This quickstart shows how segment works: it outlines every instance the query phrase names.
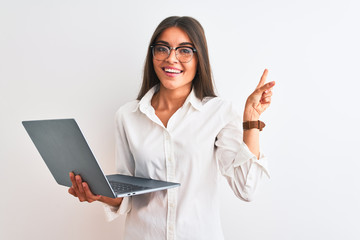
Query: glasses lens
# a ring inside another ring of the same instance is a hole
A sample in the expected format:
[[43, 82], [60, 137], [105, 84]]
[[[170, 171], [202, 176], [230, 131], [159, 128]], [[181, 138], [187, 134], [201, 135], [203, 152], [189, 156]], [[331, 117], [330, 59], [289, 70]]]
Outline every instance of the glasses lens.
[[191, 61], [193, 54], [193, 49], [188, 47], [181, 47], [177, 49], [176, 54], [177, 57], [180, 62], [186, 63], [190, 61]]
[[[176, 57], [180, 62], [185, 63], [190, 62], [193, 56], [194, 52], [194, 51], [192, 48], [188, 47], [179, 47], [177, 48], [176, 49]], [[153, 56], [156, 60], [163, 60], [167, 59], [170, 55], [171, 48], [167, 46], [163, 45], [154, 45], [152, 50]]]
[[169, 53], [170, 51], [168, 47], [161, 45], [155, 45], [153, 48], [153, 55], [155, 59], [160, 60], [165, 60], [169, 55]]

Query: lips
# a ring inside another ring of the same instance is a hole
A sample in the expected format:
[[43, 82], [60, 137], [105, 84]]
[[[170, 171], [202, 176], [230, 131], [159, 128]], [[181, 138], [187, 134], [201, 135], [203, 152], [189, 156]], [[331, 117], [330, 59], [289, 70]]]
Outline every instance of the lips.
[[165, 73], [170, 74], [179, 74], [183, 72], [182, 70], [176, 68], [170, 67], [164, 67], [162, 68]]

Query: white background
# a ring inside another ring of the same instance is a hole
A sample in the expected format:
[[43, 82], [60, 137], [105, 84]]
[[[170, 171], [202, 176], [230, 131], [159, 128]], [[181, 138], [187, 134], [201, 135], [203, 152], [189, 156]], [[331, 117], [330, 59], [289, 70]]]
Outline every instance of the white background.
[[247, 203], [237, 199], [223, 181], [221, 213], [225, 239], [271, 240], [336, 239], [359, 239], [360, 200], [359, 113], [360, 19], [359, 15], [360, 5], [357, 1], [308, 0], [296, 1], [277, 0], [269, 1], [170, 1], [48, 0], [0, 0], [0, 180], [1, 184], [0, 211], [0, 239], [120, 239], [123, 218], [110, 223], [106, 223], [101, 203], [81, 203], [67, 193], [67, 188], [57, 185], [22, 126], [21, 120], [75, 117], [102, 167], [107, 174], [114, 173], [114, 112], [124, 103], [135, 98], [140, 86], [144, 61], [148, 43], [155, 28], [163, 18], [173, 15], [191, 15], [201, 22], [206, 31], [214, 77], [219, 95], [234, 102], [242, 110], [246, 98], [256, 86], [264, 68], [269, 68], [268, 81], [276, 81], [272, 105], [261, 117], [267, 126], [261, 134], [261, 147], [270, 160], [271, 180], [263, 183], [254, 201]]

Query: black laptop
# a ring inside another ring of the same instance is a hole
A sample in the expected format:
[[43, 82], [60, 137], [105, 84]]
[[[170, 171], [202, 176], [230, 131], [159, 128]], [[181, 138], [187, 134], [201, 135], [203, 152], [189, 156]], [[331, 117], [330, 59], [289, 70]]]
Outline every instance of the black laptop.
[[74, 119], [55, 119], [53, 120], [46, 120], [24, 121], [22, 123], [53, 176], [58, 184], [69, 187], [73, 185], [69, 177], [69, 172], [73, 172], [81, 175], [83, 181], [87, 182], [92, 192], [96, 194], [114, 198], [119, 197], [130, 196], [152, 192], [180, 186], [180, 183], [175, 183], [157, 180], [117, 174], [105, 176], [87, 143], [78, 125]]

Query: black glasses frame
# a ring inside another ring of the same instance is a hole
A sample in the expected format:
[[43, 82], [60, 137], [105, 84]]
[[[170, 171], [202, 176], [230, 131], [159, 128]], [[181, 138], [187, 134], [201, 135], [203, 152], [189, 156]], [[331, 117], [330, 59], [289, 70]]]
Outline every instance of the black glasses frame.
[[[162, 46], [167, 48], [168, 50], [169, 48], [169, 53], [167, 57], [167, 58], [163, 59], [163, 60], [167, 59], [170, 56], [172, 48], [174, 51], [175, 49], [175, 55], [178, 60], [183, 63], [187, 63], [191, 61], [193, 56], [193, 54], [197, 52], [196, 48], [188, 46], [171, 47], [167, 45], [161, 44], [153, 44], [155, 45], [151, 45], [150, 48], [152, 49], [152, 53], [153, 57], [155, 57], [154, 54], [154, 47], [157, 46]], [[186, 62], [183, 62], [179, 60], [177, 54], [178, 56], [177, 51], [178, 49], [182, 49], [180, 48], [188, 48], [192, 50], [193, 52], [193, 53], [190, 60]]]

